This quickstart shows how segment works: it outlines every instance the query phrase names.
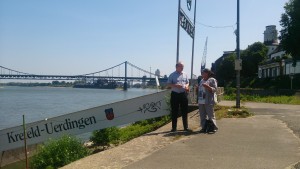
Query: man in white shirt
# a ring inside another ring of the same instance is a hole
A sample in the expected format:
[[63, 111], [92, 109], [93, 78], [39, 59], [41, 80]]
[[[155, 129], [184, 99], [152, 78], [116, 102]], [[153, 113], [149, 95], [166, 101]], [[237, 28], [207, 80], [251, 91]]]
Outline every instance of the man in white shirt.
[[183, 126], [185, 131], [191, 131], [188, 127], [187, 112], [188, 114], [188, 100], [189, 82], [187, 74], [183, 71], [184, 65], [181, 61], [176, 64], [176, 71], [170, 74], [169, 78], [168, 79], [168, 87], [171, 87], [172, 92], [171, 93], [171, 101], [170, 99], [171, 104], [172, 124], [172, 130], [170, 131], [175, 132], [177, 129], [177, 121], [179, 109], [179, 105], [180, 106], [182, 114], [182, 118]]

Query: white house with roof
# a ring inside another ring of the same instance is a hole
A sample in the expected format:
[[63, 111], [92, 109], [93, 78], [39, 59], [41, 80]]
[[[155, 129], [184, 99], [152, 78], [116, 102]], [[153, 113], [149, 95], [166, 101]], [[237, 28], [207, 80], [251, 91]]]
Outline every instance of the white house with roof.
[[291, 75], [300, 73], [300, 61], [297, 61], [296, 65], [294, 68], [292, 58], [287, 56], [284, 50], [283, 50], [278, 42], [278, 32], [275, 25], [268, 25], [270, 26], [266, 26], [266, 30], [264, 32], [264, 43], [268, 48], [268, 52], [267, 54], [268, 58], [266, 62], [258, 66], [258, 77], [261, 78], [276, 77], [282, 75]]

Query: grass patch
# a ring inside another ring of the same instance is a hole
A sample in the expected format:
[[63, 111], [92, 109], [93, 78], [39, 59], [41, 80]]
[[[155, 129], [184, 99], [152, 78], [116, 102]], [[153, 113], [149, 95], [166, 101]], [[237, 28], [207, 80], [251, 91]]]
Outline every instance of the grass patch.
[[254, 115], [254, 114], [250, 112], [244, 107], [238, 108], [234, 107], [224, 106], [216, 105], [214, 110], [215, 110], [217, 120], [224, 118], [246, 118]]
[[[15, 162], [11, 164], [6, 165], [3, 167], [0, 168], [2, 169], [21, 169], [26, 168], [26, 164], [25, 160], [20, 160], [22, 161]], [[30, 162], [30, 157], [29, 160]]]
[[[245, 95], [241, 94], [240, 97], [241, 101], [246, 102], [246, 101], [259, 102], [269, 103], [282, 104], [287, 104], [300, 105], [300, 97], [298, 96], [268, 96], [250, 95]], [[223, 98], [225, 100], [234, 100], [236, 99], [236, 95], [235, 94], [232, 94], [228, 95], [224, 95]]]

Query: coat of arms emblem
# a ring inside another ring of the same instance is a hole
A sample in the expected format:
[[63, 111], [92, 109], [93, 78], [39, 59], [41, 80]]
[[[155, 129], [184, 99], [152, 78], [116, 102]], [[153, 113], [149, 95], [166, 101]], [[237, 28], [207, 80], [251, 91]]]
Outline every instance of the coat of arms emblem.
[[105, 109], [105, 112], [107, 120], [113, 120], [114, 119], [114, 115], [113, 108], [108, 108], [110, 109]]

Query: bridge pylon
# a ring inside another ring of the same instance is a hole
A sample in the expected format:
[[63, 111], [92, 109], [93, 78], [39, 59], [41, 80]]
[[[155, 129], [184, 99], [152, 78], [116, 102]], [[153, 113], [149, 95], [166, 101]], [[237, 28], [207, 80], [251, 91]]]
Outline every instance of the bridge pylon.
[[125, 77], [124, 81], [123, 90], [127, 90], [128, 86], [127, 85], [127, 61], [125, 61]]

